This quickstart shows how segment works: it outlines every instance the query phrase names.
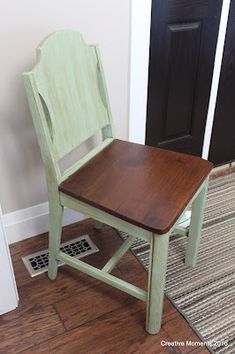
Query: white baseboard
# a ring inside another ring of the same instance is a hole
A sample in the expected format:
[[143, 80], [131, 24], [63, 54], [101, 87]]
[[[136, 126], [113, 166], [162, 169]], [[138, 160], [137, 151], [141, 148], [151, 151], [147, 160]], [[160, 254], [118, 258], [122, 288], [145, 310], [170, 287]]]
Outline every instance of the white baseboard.
[[[48, 201], [28, 208], [19, 210], [3, 215], [4, 225], [5, 227], [8, 244], [11, 244], [28, 238], [48, 231], [48, 214], [49, 216], [48, 207]], [[66, 208], [65, 207], [63, 221], [63, 226], [85, 219], [84, 215], [73, 211], [73, 210]]]

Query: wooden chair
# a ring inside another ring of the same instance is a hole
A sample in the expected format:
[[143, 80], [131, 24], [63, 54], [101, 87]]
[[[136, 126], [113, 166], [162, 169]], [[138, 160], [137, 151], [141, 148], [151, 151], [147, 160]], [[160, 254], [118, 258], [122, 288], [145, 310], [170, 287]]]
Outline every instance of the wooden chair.
[[[69, 30], [64, 30], [52, 34], [43, 41], [37, 49], [37, 64], [32, 71], [22, 74], [45, 168], [48, 188], [50, 221], [49, 240], [49, 279], [55, 279], [57, 275], [57, 264], [59, 260], [125, 292], [139, 299], [147, 302], [147, 312], [146, 329], [148, 333], [154, 334], [160, 331], [162, 312], [169, 237], [173, 231], [180, 234], [188, 235], [188, 239], [185, 262], [187, 266], [195, 266], [199, 245], [208, 175], [212, 167], [211, 163], [201, 158], [119, 140], [114, 138], [111, 114], [99, 51], [96, 45], [86, 45], [80, 34]], [[128, 233], [129, 237], [101, 270], [69, 256], [59, 250], [61, 235], [61, 223], [64, 206], [84, 214], [96, 220], [96, 227], [101, 222]], [[109, 274], [137, 237], [150, 242], [150, 263], [147, 292]], [[102, 131], [103, 142], [62, 173], [59, 167], [59, 160], [98, 131]], [[188, 206], [192, 206], [192, 215], [189, 229], [185, 229], [176, 224]]]

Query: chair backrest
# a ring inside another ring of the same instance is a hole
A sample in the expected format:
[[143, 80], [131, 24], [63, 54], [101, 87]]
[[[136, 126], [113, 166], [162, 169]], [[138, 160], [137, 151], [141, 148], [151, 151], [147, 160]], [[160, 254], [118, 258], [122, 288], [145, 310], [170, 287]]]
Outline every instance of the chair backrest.
[[23, 73], [24, 82], [40, 146], [44, 161], [47, 165], [49, 159], [59, 174], [56, 164], [59, 160], [101, 129], [106, 131], [106, 137], [113, 137], [111, 115], [102, 66], [97, 45], [86, 45], [80, 33], [68, 30], [63, 30], [51, 34], [41, 43], [37, 49], [37, 64], [31, 72]]

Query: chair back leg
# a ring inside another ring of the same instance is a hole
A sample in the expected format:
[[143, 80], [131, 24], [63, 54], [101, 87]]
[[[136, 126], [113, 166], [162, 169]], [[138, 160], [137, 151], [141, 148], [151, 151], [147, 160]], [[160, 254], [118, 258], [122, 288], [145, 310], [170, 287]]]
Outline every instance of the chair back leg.
[[103, 224], [99, 221], [97, 220], [95, 220], [94, 223], [94, 227], [96, 230], [100, 230]]
[[192, 267], [195, 267], [197, 260], [197, 259], [200, 243], [202, 226], [203, 222], [205, 203], [206, 195], [208, 184], [208, 178], [207, 178], [200, 192], [193, 202], [192, 206], [192, 210], [191, 219], [188, 238], [186, 253], [185, 261], [185, 265]]
[[153, 234], [150, 243], [150, 259], [148, 279], [148, 285], [147, 308], [146, 327], [146, 331], [150, 334], [155, 334], [159, 332], [161, 327], [161, 321], [163, 308], [164, 294], [166, 273], [167, 261], [168, 249], [170, 232], [163, 235], [157, 235]]
[[52, 198], [50, 199], [49, 200], [49, 257], [48, 276], [51, 280], [55, 279], [57, 275], [58, 265], [58, 260], [56, 259], [56, 255], [57, 255], [60, 249], [61, 236], [62, 230], [62, 220], [64, 207], [59, 203], [59, 198]]

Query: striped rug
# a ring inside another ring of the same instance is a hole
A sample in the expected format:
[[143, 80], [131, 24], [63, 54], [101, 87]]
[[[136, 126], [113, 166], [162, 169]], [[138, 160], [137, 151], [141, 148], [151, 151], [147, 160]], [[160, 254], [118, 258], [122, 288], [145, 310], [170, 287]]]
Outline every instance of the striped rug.
[[[166, 290], [166, 295], [186, 319], [190, 325], [196, 332], [203, 342], [207, 343], [208, 349], [213, 353], [235, 353], [235, 172], [225, 176], [215, 178], [210, 180], [207, 196], [206, 206], [200, 251], [196, 268], [192, 269], [184, 266], [184, 261], [186, 241], [186, 237], [172, 235], [170, 242], [167, 271]], [[136, 241], [132, 247], [132, 251], [142, 264], [146, 270], [148, 269], [149, 245], [143, 241]], [[122, 234], [120, 235], [125, 238], [128, 235]]]

